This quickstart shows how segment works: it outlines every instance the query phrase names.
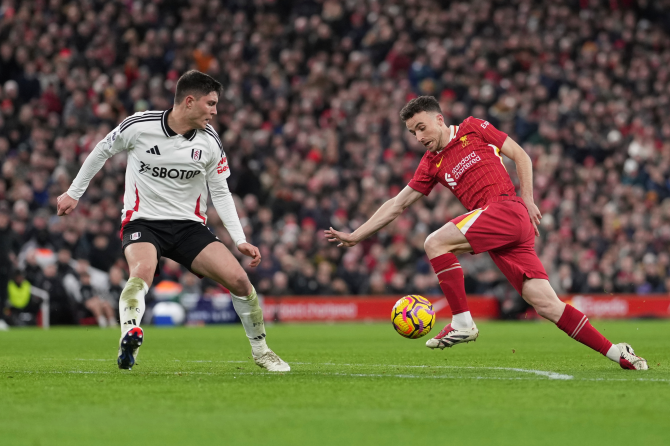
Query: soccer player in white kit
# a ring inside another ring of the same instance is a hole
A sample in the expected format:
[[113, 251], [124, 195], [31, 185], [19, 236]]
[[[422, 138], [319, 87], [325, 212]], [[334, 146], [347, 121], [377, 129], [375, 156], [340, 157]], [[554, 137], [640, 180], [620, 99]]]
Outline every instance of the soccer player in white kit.
[[152, 282], [160, 257], [165, 256], [178, 262], [196, 274], [213, 279], [230, 290], [234, 307], [241, 320], [252, 347], [252, 356], [258, 365], [270, 371], [289, 371], [290, 367], [267, 346], [263, 317], [256, 292], [243, 268], [222, 242], [205, 227], [208, 186], [214, 206], [240, 252], [253, 259], [250, 264], [253, 268], [262, 261], [258, 248], [247, 242], [226, 179], [231, 174], [221, 141], [209, 122], [217, 114], [216, 108], [222, 85], [208, 75], [193, 70], [184, 74], [177, 83], [173, 108], [165, 111], [150, 111], [137, 113], [126, 119], [93, 149], [67, 192], [58, 197], [58, 215], [68, 215], [74, 210], [92, 178], [112, 155], [125, 150], [128, 154], [121, 228], [123, 250], [130, 269], [130, 277], [120, 297], [119, 308], [121, 328], [118, 363], [120, 369], [132, 369], [144, 336], [140, 323], [145, 310], [145, 296]]

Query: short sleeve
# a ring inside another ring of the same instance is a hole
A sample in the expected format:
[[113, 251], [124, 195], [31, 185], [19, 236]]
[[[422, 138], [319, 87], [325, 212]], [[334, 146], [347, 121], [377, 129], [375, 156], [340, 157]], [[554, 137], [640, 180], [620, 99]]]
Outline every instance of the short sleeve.
[[490, 122], [475, 118], [470, 118], [474, 127], [478, 132], [486, 143], [492, 144], [499, 148], [501, 148], [505, 141], [508, 135], [494, 127]]
[[435, 177], [428, 174], [428, 165], [426, 161], [426, 156], [424, 155], [413, 177], [408, 184], [408, 186], [426, 196], [430, 193], [437, 183], [437, 179]]

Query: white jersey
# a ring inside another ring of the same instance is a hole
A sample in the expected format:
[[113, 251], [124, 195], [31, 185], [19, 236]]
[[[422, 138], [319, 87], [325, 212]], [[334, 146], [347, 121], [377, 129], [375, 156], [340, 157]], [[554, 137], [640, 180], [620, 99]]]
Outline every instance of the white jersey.
[[[139, 219], [148, 220], [191, 220], [205, 224], [209, 183], [213, 201], [215, 189], [229, 195], [225, 179], [231, 176], [227, 160], [219, 136], [209, 124], [206, 129], [192, 130], [181, 136], [168, 127], [168, 115], [172, 109], [165, 111], [150, 111], [137, 113], [125, 120], [102, 140], [96, 147], [87, 160], [68, 191], [68, 195], [78, 200], [83, 194], [91, 179], [109, 157], [122, 151], [127, 151], [128, 157], [125, 179], [124, 207], [122, 213], [122, 227], [131, 221]], [[232, 205], [237, 227], [239, 221], [231, 198], [225, 205]], [[237, 233], [236, 242], [244, 241], [244, 234]]]

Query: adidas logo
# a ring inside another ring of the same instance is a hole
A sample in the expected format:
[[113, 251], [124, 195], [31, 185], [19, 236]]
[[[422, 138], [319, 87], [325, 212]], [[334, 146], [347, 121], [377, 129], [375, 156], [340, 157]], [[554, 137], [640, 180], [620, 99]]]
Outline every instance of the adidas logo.
[[150, 149], [145, 152], [147, 153], [158, 155], [162, 155], [161, 154], [156, 144], [155, 146]]
[[457, 184], [453, 177], [448, 173], [445, 174], [445, 179], [447, 183], [450, 187], [455, 187]]

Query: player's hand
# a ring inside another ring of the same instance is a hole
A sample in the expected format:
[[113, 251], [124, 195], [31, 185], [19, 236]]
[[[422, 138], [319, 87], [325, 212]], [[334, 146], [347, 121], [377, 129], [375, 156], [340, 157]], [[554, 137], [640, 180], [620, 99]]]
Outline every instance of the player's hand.
[[238, 245], [238, 250], [244, 255], [252, 258], [252, 260], [248, 266], [254, 267], [258, 266], [261, 261], [261, 257], [259, 249], [250, 243], [245, 242]]
[[351, 247], [357, 245], [358, 241], [354, 239], [353, 235], [337, 231], [330, 227], [331, 228], [324, 231], [326, 237], [329, 242], [333, 242], [338, 243], [337, 246]]
[[532, 200], [524, 200], [532, 223], [534, 228], [535, 233], [536, 237], [540, 235], [538, 227], [539, 227], [542, 216], [538, 208]]
[[62, 194], [57, 198], [57, 216], [69, 215], [76, 207], [79, 201], [70, 197], [66, 192]]

